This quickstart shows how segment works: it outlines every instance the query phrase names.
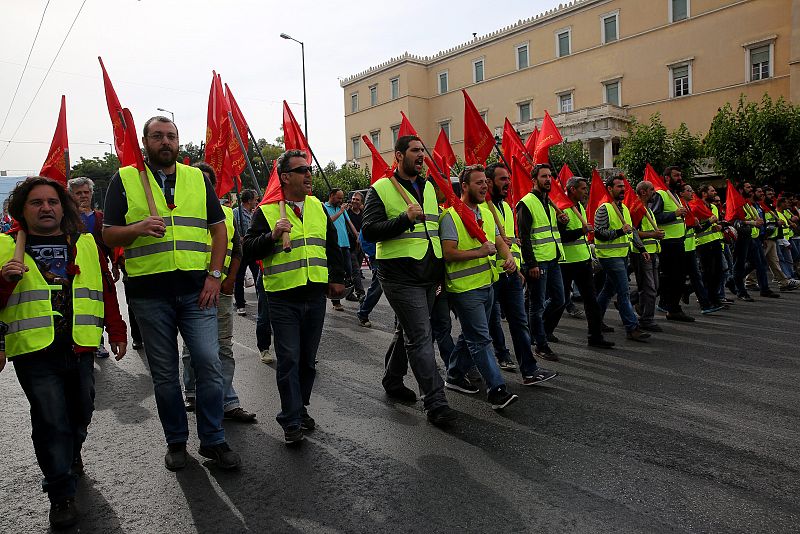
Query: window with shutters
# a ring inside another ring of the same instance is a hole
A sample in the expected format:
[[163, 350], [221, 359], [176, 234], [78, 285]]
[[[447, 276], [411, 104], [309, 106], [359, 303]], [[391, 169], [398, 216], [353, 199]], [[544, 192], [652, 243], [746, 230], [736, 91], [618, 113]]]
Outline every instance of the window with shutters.
[[474, 61], [473, 62], [473, 83], [479, 83], [484, 81], [484, 59], [479, 59]]
[[357, 159], [361, 157], [361, 146], [360, 141], [361, 143], [360, 137], [356, 136], [351, 139], [352, 145], [353, 159]]
[[691, 94], [691, 64], [684, 64], [670, 67], [672, 85], [671, 89], [672, 97], [681, 97]]
[[750, 81], [756, 81], [766, 79], [772, 77], [771, 66], [772, 44], [748, 48]]
[[439, 94], [444, 94], [448, 92], [448, 73], [449, 72], [445, 71], [438, 74], [438, 86]]
[[613, 42], [618, 40], [618, 12], [608, 14], [601, 16], [602, 43], [605, 44]]
[[669, 4], [670, 22], [677, 22], [689, 18], [690, 14], [690, 0], [668, 0]]
[[559, 95], [559, 109], [560, 113], [567, 113], [573, 111], [573, 94], [574, 93], [570, 92]]
[[392, 100], [399, 98], [399, 76], [394, 78], [390, 79], [390, 95]]
[[530, 63], [529, 62], [529, 52], [528, 43], [527, 43], [516, 46], [516, 53], [517, 71], [528, 67]]
[[351, 112], [354, 113], [358, 111], [358, 95], [357, 93], [353, 93], [352, 95], [351, 93]]
[[372, 144], [376, 147], [376, 149], [380, 150], [380, 130], [378, 130], [370, 132], [370, 136]]
[[570, 55], [571, 51], [571, 29], [564, 29], [556, 32], [556, 53], [557, 57], [564, 57]]
[[532, 121], [532, 109], [531, 102], [524, 102], [518, 104], [519, 118], [519, 123], [526, 123]]
[[608, 82], [604, 84], [604, 99], [605, 103], [610, 104], [617, 106], [620, 106], [620, 81], [614, 81], [612, 82]]
[[375, 107], [378, 103], [378, 88], [377, 84], [369, 87], [370, 93], [370, 105]]

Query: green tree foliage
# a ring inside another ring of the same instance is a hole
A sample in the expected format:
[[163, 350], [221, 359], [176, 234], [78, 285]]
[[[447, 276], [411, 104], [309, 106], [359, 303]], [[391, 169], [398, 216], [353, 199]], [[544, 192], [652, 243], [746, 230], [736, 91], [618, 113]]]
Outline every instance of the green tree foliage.
[[715, 169], [724, 176], [733, 180], [747, 179], [760, 183], [770, 183], [783, 187], [789, 185], [796, 188], [800, 180], [800, 107], [787, 102], [782, 97], [775, 101], [766, 93], [760, 103], [748, 102], [742, 94], [735, 111], [730, 103], [719, 109], [704, 141], [707, 153], [714, 158]]
[[[342, 164], [339, 168], [331, 160], [323, 170], [332, 188], [340, 188], [344, 191], [346, 196], [351, 191], [368, 189], [370, 181], [369, 175], [366, 170], [348, 163]], [[316, 172], [312, 179], [312, 186], [313, 194], [323, 202], [328, 200], [329, 192], [328, 186], [319, 172]]]
[[703, 146], [699, 137], [692, 135], [684, 123], [671, 133], [663, 124], [659, 113], [652, 115], [648, 124], [635, 121], [629, 125], [628, 136], [621, 140], [620, 152], [617, 158], [616, 162], [626, 173], [629, 178], [639, 180], [643, 177], [646, 164], [650, 163], [658, 173], [668, 166], [675, 165], [681, 167], [685, 178], [691, 179], [698, 169], [699, 160], [703, 157]]
[[105, 193], [109, 182], [119, 168], [119, 160], [115, 154], [107, 153], [102, 157], [95, 157], [91, 159], [82, 158], [70, 168], [70, 178], [81, 177], [86, 177], [91, 179], [94, 183], [94, 197], [93, 202], [95, 206], [104, 206]]
[[190, 142], [185, 145], [181, 145], [179, 149], [178, 155], [178, 159], [181, 163], [185, 157], [189, 158], [191, 164], [204, 160], [204, 150], [202, 146]]
[[589, 154], [583, 147], [583, 144], [578, 140], [573, 142], [567, 142], [556, 145], [550, 148], [549, 153], [550, 162], [555, 168], [557, 174], [565, 164], [568, 164], [574, 175], [589, 178], [596, 167], [598, 163], [590, 159]]

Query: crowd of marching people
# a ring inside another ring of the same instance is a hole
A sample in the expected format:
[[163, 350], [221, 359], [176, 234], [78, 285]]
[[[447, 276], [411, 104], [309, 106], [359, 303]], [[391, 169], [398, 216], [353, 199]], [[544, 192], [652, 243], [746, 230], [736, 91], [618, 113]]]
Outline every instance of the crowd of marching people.
[[[366, 192], [331, 189], [327, 203], [311, 195], [312, 162], [308, 151], [290, 148], [277, 159], [265, 202], [246, 189], [234, 210], [219, 201], [214, 168], [201, 162], [192, 166], [177, 162], [178, 130], [172, 120], [156, 116], [145, 123], [142, 139], [146, 159], [120, 169], [109, 185], [103, 213], [92, 209], [92, 181], [74, 177], [67, 185], [39, 176], [22, 181], [11, 194], [7, 210], [16, 223], [0, 240], [0, 318], [6, 330], [0, 368], [9, 360], [31, 405], [32, 440], [51, 504], [50, 519], [55, 529], [76, 523], [76, 479], [84, 472], [81, 450], [94, 407], [93, 357], [108, 357], [102, 335], [105, 327], [111, 351], [119, 361], [127, 352], [127, 327], [119, 311], [115, 282], [122, 279], [134, 349], [145, 352], [152, 377], [157, 409], [166, 440], [165, 467], [175, 472], [188, 465], [189, 411], [195, 414], [201, 454], [227, 470], [239, 467], [243, 460], [226, 442], [223, 420], [256, 423], [256, 415], [243, 408], [235, 388], [235, 360], [232, 348], [234, 314], [246, 315], [245, 285], [255, 285], [258, 302], [256, 337], [262, 363], [275, 366], [280, 405], [277, 418], [288, 446], [300, 443], [317, 425], [309, 410], [325, 313], [343, 311], [342, 299], [357, 304], [356, 321], [368, 336], [374, 306], [384, 295], [395, 315], [394, 337], [387, 349], [382, 385], [389, 399], [414, 404], [420, 395], [427, 418], [435, 426], [449, 426], [459, 415], [449, 405], [445, 390], [484, 397], [493, 410], [503, 410], [520, 399], [512, 382], [535, 387], [558, 376], [539, 363], [559, 361], [559, 323], [565, 311], [587, 322], [586, 344], [593, 350], [612, 350], [620, 341], [649, 342], [662, 331], [662, 320], [692, 322], [691, 294], [701, 314], [719, 313], [740, 302], [781, 296], [770, 288], [770, 277], [782, 293], [796, 289], [800, 259], [800, 198], [745, 182], [728, 188], [724, 204], [714, 187], [705, 183], [694, 190], [675, 166], [633, 185], [622, 175], [581, 177], [559, 172], [546, 163], [510, 168], [507, 163], [472, 164], [459, 173], [457, 188], [441, 174], [418, 135], [401, 135], [395, 144], [393, 171], [374, 181]], [[512, 198], [512, 170], [529, 180], [526, 194]], [[625, 334], [618, 337], [605, 320], [609, 307], [617, 309]], [[373, 273], [367, 288], [361, 271], [365, 263]], [[417, 389], [405, 382], [410, 367]], [[510, 348], [502, 326], [504, 318], [511, 338]]]

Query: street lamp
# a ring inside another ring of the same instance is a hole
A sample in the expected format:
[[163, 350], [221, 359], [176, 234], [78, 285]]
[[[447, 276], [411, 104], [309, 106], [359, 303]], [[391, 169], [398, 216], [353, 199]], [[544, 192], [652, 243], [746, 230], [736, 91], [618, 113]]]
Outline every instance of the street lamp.
[[303, 93], [304, 117], [304, 131], [306, 139], [308, 142], [307, 117], [306, 88], [305, 70], [304, 47], [304, 43], [290, 36], [285, 33], [281, 33], [280, 36], [281, 38], [289, 40], [293, 40], [301, 45], [302, 69]]
[[163, 108], [157, 108], [157, 111], [160, 111], [165, 113], [169, 113], [171, 116], [172, 121], [174, 124], [174, 114], [173, 112]]
[[108, 145], [109, 149], [109, 154], [113, 154], [113, 147], [112, 143], [107, 142], [103, 141], [98, 141], [99, 144]]

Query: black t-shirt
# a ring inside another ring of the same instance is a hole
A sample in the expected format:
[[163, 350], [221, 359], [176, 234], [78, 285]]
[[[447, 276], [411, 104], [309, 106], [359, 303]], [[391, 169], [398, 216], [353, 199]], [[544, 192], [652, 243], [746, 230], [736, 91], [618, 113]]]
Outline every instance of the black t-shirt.
[[[126, 292], [127, 298], [144, 298], [167, 297], [190, 294], [201, 290], [207, 275], [206, 269], [195, 271], [174, 271], [127, 278]], [[126, 226], [125, 215], [128, 209], [126, 194], [118, 172], [110, 181], [106, 196], [104, 214], [104, 226]], [[215, 192], [209, 181], [205, 180], [207, 220], [209, 226], [224, 222], [225, 216]], [[168, 206], [174, 206], [176, 174], [164, 174], [151, 168], [156, 183], [160, 185]]]
[[27, 235], [26, 252], [35, 260], [46, 283], [52, 286], [62, 286], [61, 290], [51, 289], [51, 302], [53, 310], [59, 314], [53, 316], [55, 336], [54, 347], [66, 347], [72, 345], [71, 327], [73, 311], [72, 306], [71, 289], [72, 277], [67, 271], [67, 266], [69, 262], [69, 247], [66, 235], [50, 236], [41, 236]]
[[[347, 213], [350, 220], [357, 232], [360, 232], [362, 226], [363, 218], [363, 209], [358, 213], [356, 213], [351, 210], [348, 210]], [[348, 233], [349, 240], [351, 250], [355, 250], [357, 242], [356, 238], [349, 232]]]

